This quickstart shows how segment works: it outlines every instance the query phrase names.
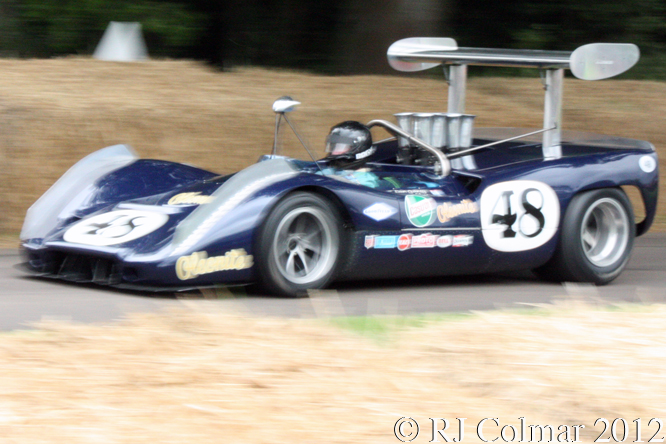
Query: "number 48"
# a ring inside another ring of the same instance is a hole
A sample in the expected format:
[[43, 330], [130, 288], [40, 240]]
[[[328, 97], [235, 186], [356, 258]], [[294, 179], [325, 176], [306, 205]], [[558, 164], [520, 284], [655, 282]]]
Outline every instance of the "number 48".
[[[518, 232], [525, 237], [529, 238], [533, 238], [541, 233], [545, 225], [545, 218], [542, 211], [544, 200], [542, 193], [537, 188], [526, 188], [521, 195], [520, 202], [522, 209], [520, 216], [513, 212], [511, 202], [514, 191], [506, 191], [502, 192], [493, 208], [491, 224], [499, 224], [507, 226], [502, 235], [503, 238], [514, 238], [517, 234], [513, 227], [516, 222], [518, 223]], [[534, 202], [534, 193], [538, 194], [538, 207], [529, 201]], [[500, 206], [500, 211], [498, 212], [498, 206]]]

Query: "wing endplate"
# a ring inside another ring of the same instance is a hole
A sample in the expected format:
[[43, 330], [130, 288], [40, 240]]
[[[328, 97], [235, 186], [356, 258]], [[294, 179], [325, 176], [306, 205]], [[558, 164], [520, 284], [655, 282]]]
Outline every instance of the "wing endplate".
[[422, 54], [427, 54], [431, 52], [443, 52], [454, 51], [458, 49], [456, 41], [451, 38], [412, 37], [400, 40], [393, 43], [389, 48], [387, 52], [388, 61], [391, 67], [399, 71], [406, 72], [413, 72], [430, 69], [441, 64], [441, 61], [435, 61], [427, 59], [421, 60], [417, 60], [415, 57]]
[[596, 43], [582, 46], [578, 48], [571, 54], [570, 61], [570, 68], [573, 74], [580, 79], [589, 80], [599, 80], [614, 77], [627, 71], [637, 63], [640, 57], [640, 50], [635, 44], [620, 44]]

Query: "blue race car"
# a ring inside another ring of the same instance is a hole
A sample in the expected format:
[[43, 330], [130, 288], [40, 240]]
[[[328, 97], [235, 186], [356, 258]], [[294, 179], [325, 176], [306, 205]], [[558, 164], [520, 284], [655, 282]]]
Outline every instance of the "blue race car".
[[[638, 48], [630, 44], [591, 44], [569, 52], [460, 48], [449, 38], [411, 38], [396, 42], [388, 50], [389, 63], [400, 71], [417, 71], [443, 65], [450, 84], [447, 113], [396, 113], [397, 124], [378, 119], [364, 124], [348, 121], [333, 127], [327, 139], [327, 158], [307, 161], [276, 155], [278, 128], [285, 122], [295, 130], [287, 113], [300, 104], [287, 96], [275, 101], [276, 139], [273, 152], [244, 170], [223, 177], [202, 169], [165, 161], [138, 159], [130, 148], [121, 144], [96, 151], [73, 166], [28, 211], [21, 234], [25, 269], [42, 276], [140, 290], [175, 291], [214, 286], [257, 284], [271, 293], [292, 296], [342, 280], [472, 274], [531, 269], [544, 279], [605, 284], [618, 277], [628, 262], [635, 237], [647, 232], [655, 217], [658, 191], [658, 162], [654, 147], [649, 142], [560, 130], [563, 71], [569, 68], [578, 79], [597, 80], [622, 73], [638, 62]], [[530, 131], [512, 128], [473, 129], [474, 116], [464, 113], [467, 65], [534, 67], [542, 70], [545, 89], [544, 129]], [[638, 224], [623, 185], [639, 189], [646, 215]], [[373, 143], [370, 127], [384, 128], [391, 137]]]

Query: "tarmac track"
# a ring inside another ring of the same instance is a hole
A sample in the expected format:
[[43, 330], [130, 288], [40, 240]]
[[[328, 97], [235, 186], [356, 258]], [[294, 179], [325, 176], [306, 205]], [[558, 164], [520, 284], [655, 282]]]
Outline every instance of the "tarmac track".
[[[212, 303], [255, 315], [302, 317], [348, 315], [409, 314], [436, 312], [463, 312], [471, 310], [489, 310], [502, 307], [549, 303], [558, 298], [573, 298], [611, 303], [622, 301], [637, 302], [666, 302], [666, 233], [647, 235], [637, 239], [631, 260], [623, 274], [611, 284], [603, 287], [567, 284], [563, 285], [540, 282], [530, 273], [465, 277], [345, 283], [337, 284], [335, 290], [314, 291], [310, 298], [289, 299], [255, 296], [246, 297], [242, 292], [210, 292], [188, 296], [201, 299], [205, 296], [219, 298]], [[52, 280], [28, 277], [14, 267], [20, 260], [16, 250], [0, 250], [0, 330], [24, 329], [43, 319], [64, 319], [76, 322], [104, 322], [118, 320], [128, 313], [154, 311], [183, 303], [183, 299], [143, 293], [133, 293], [91, 286], [81, 286]]]

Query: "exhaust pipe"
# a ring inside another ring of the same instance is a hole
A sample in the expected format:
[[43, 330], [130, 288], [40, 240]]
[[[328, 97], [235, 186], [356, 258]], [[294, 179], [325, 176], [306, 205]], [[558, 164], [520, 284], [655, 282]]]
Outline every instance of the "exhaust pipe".
[[[394, 115], [400, 128], [414, 137], [438, 149], [444, 153], [452, 153], [469, 148], [472, 144], [473, 123], [476, 116], [468, 114], [450, 113], [411, 113], [407, 112]], [[431, 154], [410, 144], [408, 138], [398, 137], [399, 152], [397, 161], [402, 164], [419, 164], [423, 165], [432, 164], [434, 160]], [[461, 159], [452, 159], [452, 166], [457, 169], [476, 169], [473, 158], [467, 156]]]

